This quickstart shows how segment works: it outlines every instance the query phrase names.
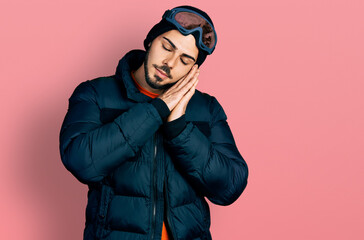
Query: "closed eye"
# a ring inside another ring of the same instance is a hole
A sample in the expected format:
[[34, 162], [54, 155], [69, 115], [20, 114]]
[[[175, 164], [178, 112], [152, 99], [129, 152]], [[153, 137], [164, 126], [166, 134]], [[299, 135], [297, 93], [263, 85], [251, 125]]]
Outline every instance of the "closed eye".
[[171, 52], [172, 50], [167, 48], [166, 46], [162, 44], [162, 47], [167, 51]]

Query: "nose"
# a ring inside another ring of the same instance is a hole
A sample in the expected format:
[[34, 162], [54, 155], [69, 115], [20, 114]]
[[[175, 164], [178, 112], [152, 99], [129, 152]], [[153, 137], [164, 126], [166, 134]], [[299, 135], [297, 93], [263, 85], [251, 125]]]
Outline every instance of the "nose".
[[177, 58], [178, 60], [178, 55], [172, 52], [168, 54], [165, 58], [163, 62], [163, 64], [167, 65], [171, 70], [176, 64]]

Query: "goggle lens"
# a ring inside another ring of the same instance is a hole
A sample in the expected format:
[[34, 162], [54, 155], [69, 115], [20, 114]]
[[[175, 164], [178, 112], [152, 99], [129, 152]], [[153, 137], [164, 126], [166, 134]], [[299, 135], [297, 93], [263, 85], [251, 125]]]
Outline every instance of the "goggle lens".
[[216, 40], [216, 36], [214, 30], [214, 29], [205, 19], [198, 15], [194, 13], [190, 12], [178, 12], [174, 17], [175, 20], [184, 28], [188, 30], [197, 29], [195, 28], [201, 27], [202, 31], [202, 39], [201, 39], [203, 43], [207, 48], [212, 49], [215, 45]]

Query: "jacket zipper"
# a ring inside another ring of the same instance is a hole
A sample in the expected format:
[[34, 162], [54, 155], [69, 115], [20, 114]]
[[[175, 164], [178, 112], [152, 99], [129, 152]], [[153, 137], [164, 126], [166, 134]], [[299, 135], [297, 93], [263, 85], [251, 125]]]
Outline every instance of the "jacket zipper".
[[153, 161], [153, 172], [152, 179], [153, 181], [152, 186], [153, 192], [152, 190], [153, 198], [153, 205], [152, 222], [152, 231], [151, 239], [153, 240], [154, 238], [155, 233], [156, 217], [156, 195], [157, 197], [156, 188], [156, 163], [157, 147], [156, 134], [154, 134], [153, 140], [154, 150]]
[[169, 228], [172, 235], [172, 238], [173, 240], [176, 239], [174, 233], [173, 227], [172, 227], [169, 215], [169, 203], [167, 191], [167, 182], [165, 179], [164, 184], [164, 193], [166, 204], [166, 208], [165, 212], [166, 210], [167, 223]]

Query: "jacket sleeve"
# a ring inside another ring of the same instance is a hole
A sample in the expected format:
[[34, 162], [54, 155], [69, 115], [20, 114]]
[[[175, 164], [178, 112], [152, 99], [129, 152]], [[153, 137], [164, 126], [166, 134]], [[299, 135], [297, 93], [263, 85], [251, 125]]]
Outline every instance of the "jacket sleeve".
[[68, 111], [63, 122], [60, 133], [60, 152], [62, 161], [66, 168], [80, 181], [84, 183], [96, 182], [100, 181], [125, 160], [134, 157], [139, 150], [150, 137], [155, 133], [162, 123], [161, 117], [155, 107], [149, 103], [144, 103], [136, 104], [126, 112], [119, 115], [111, 123], [103, 124], [100, 120], [100, 109], [97, 102], [97, 94], [90, 81], [86, 81], [77, 86], [69, 100], [69, 104]]
[[212, 120], [210, 124], [211, 136], [207, 137], [190, 121], [181, 133], [173, 139], [166, 141], [166, 144], [173, 160], [177, 167], [197, 191], [205, 195], [211, 202], [221, 205], [228, 205], [234, 202], [241, 194], [247, 185], [248, 169], [245, 161], [240, 154], [236, 146], [233, 136], [226, 120], [227, 118], [221, 106], [213, 96], [210, 105], [210, 111], [212, 115]]

